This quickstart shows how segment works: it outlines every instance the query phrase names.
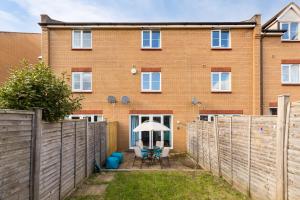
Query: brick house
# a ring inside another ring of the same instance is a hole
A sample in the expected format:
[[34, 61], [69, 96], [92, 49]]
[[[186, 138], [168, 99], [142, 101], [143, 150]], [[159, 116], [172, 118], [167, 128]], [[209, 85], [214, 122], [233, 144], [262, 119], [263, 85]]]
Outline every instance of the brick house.
[[22, 59], [26, 59], [30, 63], [36, 63], [38, 60], [38, 58], [41, 54], [41, 34], [37, 33], [30, 33], [10, 32], [6, 32], [0, 31], [0, 49], [1, 47], [0, 54], [0, 84], [4, 82], [7, 79], [10, 69], [17, 67]]
[[[118, 149], [124, 150], [134, 146], [136, 140], [142, 139], [144, 144], [151, 146], [157, 141], [163, 141], [165, 146], [169, 146], [177, 151], [185, 151], [186, 146], [185, 123], [199, 118], [212, 121], [214, 115], [221, 115], [262, 114], [264, 103], [276, 98], [277, 93], [269, 99], [262, 95], [262, 91], [268, 91], [273, 85], [262, 88], [262, 72], [267, 73], [261, 69], [262, 64], [271, 67], [272, 59], [264, 64], [261, 44], [273, 39], [280, 43], [283, 31], [262, 29], [260, 14], [248, 20], [239, 22], [175, 22], [131, 23], [65, 22], [54, 20], [46, 15], [42, 15], [40, 25], [42, 29], [42, 56], [44, 61], [51, 66], [56, 74], [66, 73], [75, 94], [84, 94], [83, 110], [73, 114], [70, 118], [79, 118], [88, 117], [90, 121], [105, 119], [118, 121]], [[134, 127], [147, 120], [154, 120], [169, 126], [171, 131], [163, 133], [155, 131], [152, 135], [143, 132], [137, 133], [131, 132]], [[270, 46], [268, 51], [274, 50]], [[267, 108], [263, 111], [268, 112]]]

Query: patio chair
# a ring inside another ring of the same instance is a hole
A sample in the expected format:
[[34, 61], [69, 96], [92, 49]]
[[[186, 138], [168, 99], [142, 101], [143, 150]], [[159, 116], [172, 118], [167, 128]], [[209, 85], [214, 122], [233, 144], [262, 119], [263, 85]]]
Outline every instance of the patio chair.
[[170, 147], [164, 147], [162, 150], [162, 151], [161, 155], [159, 159], [161, 167], [162, 169], [163, 167], [163, 160], [166, 159], [168, 163], [168, 167], [172, 167], [170, 165], [169, 155]]
[[141, 159], [141, 163], [140, 168], [142, 168], [142, 166], [144, 162], [144, 161], [148, 159], [148, 153], [146, 152], [141, 152], [143, 151], [139, 148], [141, 147], [136, 146], [138, 147], [134, 147], [135, 156], [134, 159], [132, 166], [133, 168], [136, 159]]

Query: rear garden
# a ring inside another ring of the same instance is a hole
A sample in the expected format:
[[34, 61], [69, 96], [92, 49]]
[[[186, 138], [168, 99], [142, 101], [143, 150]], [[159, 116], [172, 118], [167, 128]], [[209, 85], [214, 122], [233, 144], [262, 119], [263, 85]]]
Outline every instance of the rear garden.
[[248, 198], [234, 189], [227, 183], [223, 179], [212, 176], [210, 173], [200, 170], [190, 171], [171, 171], [162, 170], [158, 171], [113, 172], [104, 172], [92, 176], [67, 199], [70, 200], [116, 200], [120, 199], [125, 200], [138, 200], [161, 199], [165, 200], [188, 199], [207, 200], [205, 199], [239, 200], [248, 199]]

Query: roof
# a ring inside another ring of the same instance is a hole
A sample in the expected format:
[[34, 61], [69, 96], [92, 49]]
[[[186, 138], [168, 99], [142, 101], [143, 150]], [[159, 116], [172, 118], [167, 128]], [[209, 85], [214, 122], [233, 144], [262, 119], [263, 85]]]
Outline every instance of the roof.
[[294, 2], [292, 2], [290, 3], [282, 9], [274, 16], [263, 25], [262, 27], [263, 31], [265, 29], [271, 24], [275, 21], [276, 21], [279, 16], [289, 8], [292, 6], [294, 6], [298, 8], [300, 11], [300, 7]]
[[48, 15], [42, 14], [41, 17], [41, 22], [38, 24], [41, 26], [57, 25], [60, 26], [154, 26], [161, 26], [176, 25], [180, 26], [195, 25], [256, 25], [256, 22], [254, 16], [250, 19], [245, 21], [235, 22], [66, 22], [55, 20], [49, 17]]

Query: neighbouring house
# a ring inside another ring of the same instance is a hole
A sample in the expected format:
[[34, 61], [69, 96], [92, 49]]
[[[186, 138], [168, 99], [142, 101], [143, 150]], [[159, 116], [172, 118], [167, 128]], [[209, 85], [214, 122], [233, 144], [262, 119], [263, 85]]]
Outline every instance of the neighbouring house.
[[10, 70], [18, 66], [23, 59], [25, 59], [30, 63], [34, 63], [38, 62], [38, 57], [41, 56], [41, 33], [31, 33], [9, 32], [4, 32], [0, 31], [0, 49], [1, 47], [0, 54], [0, 84], [4, 82], [8, 78]]
[[292, 101], [300, 100], [300, 9], [298, 5], [294, 3], [290, 3], [272, 18], [262, 26], [262, 40], [261, 45], [263, 50], [262, 53], [263, 57], [262, 64], [262, 81], [261, 81], [263, 108], [263, 114], [277, 114], [277, 95], [286, 93], [290, 93]]
[[[282, 29], [274, 30], [267, 30], [266, 25], [262, 26], [260, 15], [256, 15], [249, 20], [238, 22], [118, 22], [111, 23], [99, 22], [64, 22], [55, 20], [46, 15], [41, 15], [42, 41], [42, 56], [44, 61], [51, 66], [57, 74], [65, 73], [70, 82], [74, 94], [83, 94], [85, 97], [82, 110], [70, 116], [70, 118], [81, 118], [88, 117], [90, 121], [96, 121], [104, 119], [119, 121], [118, 134], [118, 146], [121, 151], [135, 146], [136, 141], [141, 139], [146, 146], [154, 146], [157, 140], [177, 151], [186, 151], [185, 123], [198, 118], [205, 120], [214, 120], [213, 115], [235, 115], [250, 114], [257, 115], [270, 112], [268, 103], [276, 100], [276, 95], [289, 91], [290, 86], [283, 91], [276, 88], [276, 92], [270, 92], [274, 87], [281, 86], [280, 70], [281, 66], [281, 60], [300, 58], [300, 53], [293, 52], [289, 57], [275, 45], [300, 45], [283, 42], [281, 38], [287, 37]], [[139, 124], [147, 120], [152, 120], [162, 123], [171, 128], [169, 132], [155, 132], [151, 135], [147, 132], [134, 133], [132, 130]], [[279, 74], [272, 76], [262, 69], [262, 65], [268, 68], [276, 68]], [[263, 80], [268, 77], [273, 80], [268, 82], [268, 86], [262, 87]], [[292, 2], [286, 9], [299, 9]], [[274, 53], [277, 61], [273, 61], [272, 51], [277, 48]], [[271, 61], [264, 61], [265, 56]], [[265, 96], [264, 91], [269, 97]]]

